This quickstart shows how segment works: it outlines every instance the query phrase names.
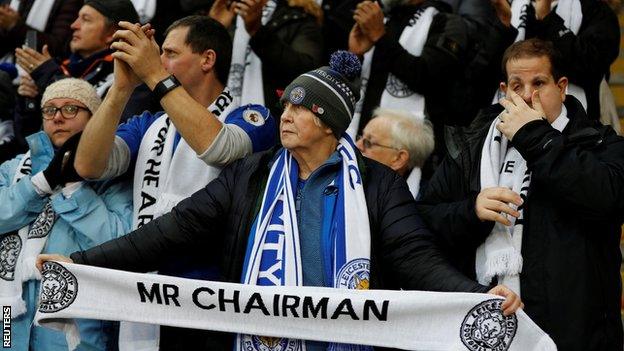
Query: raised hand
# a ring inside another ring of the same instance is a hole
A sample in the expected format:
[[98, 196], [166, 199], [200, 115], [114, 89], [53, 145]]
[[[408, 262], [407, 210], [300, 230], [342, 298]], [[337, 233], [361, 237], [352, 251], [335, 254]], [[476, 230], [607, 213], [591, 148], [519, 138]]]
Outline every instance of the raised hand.
[[540, 120], [545, 118], [545, 113], [542, 106], [538, 90], [533, 91], [531, 99], [532, 107], [527, 104], [524, 99], [511, 89], [508, 89], [507, 93], [507, 97], [503, 98], [499, 102], [506, 110], [499, 115], [501, 121], [497, 124], [496, 128], [500, 131], [511, 141], [516, 132], [523, 126], [528, 123], [535, 120]]
[[16, 48], [15, 52], [16, 60], [17, 64], [21, 66], [26, 72], [30, 73], [37, 68], [42, 64], [52, 58], [48, 50], [48, 46], [44, 45], [41, 53], [31, 48], [23, 47], [25, 48]]
[[536, 0], [534, 5], [535, 9], [535, 11], [536, 19], [541, 20], [543, 19], [551, 12], [552, 0]]
[[358, 4], [355, 10], [353, 18], [359, 26], [362, 32], [374, 43], [378, 41], [385, 33], [384, 19], [384, 15], [378, 2], [364, 1]]
[[362, 31], [358, 23], [355, 23], [350, 33], [348, 43], [349, 47], [349, 51], [357, 55], [364, 55], [368, 51], [374, 46], [374, 42], [367, 37]]
[[[120, 30], [116, 31], [113, 36], [114, 41], [111, 45], [112, 49], [117, 50], [112, 55], [114, 58], [122, 61], [128, 65], [139, 79], [144, 82], [152, 89], [161, 80], [167, 77], [168, 74], [161, 64], [160, 57], [160, 49], [153, 36], [138, 24], [133, 24], [129, 22], [121, 21], [119, 24]], [[128, 82], [133, 83], [133, 81], [127, 74]], [[123, 71], [119, 74], [125, 74], [122, 67], [119, 68]]]
[[38, 88], [33, 79], [27, 74], [21, 76], [20, 81], [17, 91], [17, 93], [21, 96], [30, 98], [34, 98], [39, 95]]
[[245, 24], [245, 28], [250, 36], [253, 36], [260, 28], [262, 24], [261, 22], [262, 18], [262, 9], [266, 4], [268, 0], [242, 0], [234, 2], [233, 6], [235, 13], [242, 17]]
[[51, 189], [53, 189], [60, 185], [62, 186], [68, 183], [84, 180], [78, 175], [74, 167], [74, 161], [77, 147], [82, 133], [80, 132], [67, 139], [63, 145], [56, 151], [52, 160], [43, 172], [43, 174]]
[[495, 11], [498, 18], [502, 24], [509, 28], [511, 25], [511, 7], [510, 3], [506, 0], [490, 0], [490, 2]]
[[233, 4], [230, 0], [216, 0], [211, 7], [208, 15], [222, 24], [224, 27], [229, 28], [231, 25], [233, 20], [236, 15]]

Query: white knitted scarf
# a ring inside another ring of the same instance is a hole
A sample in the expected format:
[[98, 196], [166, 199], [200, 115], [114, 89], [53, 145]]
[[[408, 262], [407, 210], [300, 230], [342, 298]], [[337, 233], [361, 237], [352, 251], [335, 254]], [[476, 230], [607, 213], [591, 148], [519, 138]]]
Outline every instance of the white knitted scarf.
[[[424, 119], [425, 115], [425, 101], [423, 96], [410, 90], [408, 86], [391, 73], [389, 73], [387, 78], [386, 85], [380, 100], [379, 106], [389, 108], [407, 111], [416, 118], [420, 119]], [[431, 24], [435, 15], [439, 12], [435, 7], [419, 8], [402, 32], [399, 41], [400, 45], [412, 55], [416, 56], [420, 56], [426, 42]], [[359, 127], [361, 117], [362, 105], [364, 101], [368, 82], [370, 75], [375, 46], [364, 55], [361, 73], [361, 82], [360, 99], [356, 105], [354, 115], [347, 132], [353, 139]]]
[[[177, 130], [167, 115], [164, 114], [150, 126], [142, 140], [139, 151], [135, 168], [133, 194], [133, 230], [170, 211], [178, 202], [196, 192], [218, 176], [222, 169], [208, 165], [202, 160], [198, 158], [196, 153], [182, 137], [174, 151], [174, 142]], [[158, 350], [159, 334], [158, 328], [152, 325], [142, 325], [134, 323], [122, 323], [120, 327], [119, 342], [120, 351], [137, 351]], [[208, 108], [222, 122], [235, 107], [229, 89], [226, 88]]]
[[[263, 78], [262, 73], [262, 63], [260, 59], [253, 51], [249, 44], [250, 36], [247, 31], [242, 17], [236, 16], [236, 27], [233, 42], [232, 56], [230, 70], [228, 78], [228, 84], [234, 97], [234, 106], [239, 106], [247, 104], [257, 104], [264, 105], [265, 103]], [[276, 0], [269, 0], [262, 10], [262, 25], [265, 25], [271, 18], [277, 6]]]
[[[30, 10], [26, 19], [26, 25], [40, 32], [44, 32], [53, 6], [56, 1], [50, 0], [35, 0]], [[11, 0], [10, 7], [16, 11], [18, 11], [21, 1], [22, 0]]]
[[[524, 223], [524, 210], [530, 185], [531, 173], [525, 161], [517, 150], [511, 146], [509, 140], [495, 127], [501, 120], [497, 117], [492, 123], [485, 140], [481, 155], [480, 176], [481, 189], [496, 187], [507, 187], [521, 196], [523, 202], [520, 206], [510, 205], [521, 214], [517, 219], [511, 216], [507, 216], [512, 225], [508, 227], [497, 222], [483, 244], [477, 249], [475, 264], [477, 279], [481, 284], [489, 285], [496, 276], [498, 283], [506, 285], [520, 296], [520, 275], [522, 271], [523, 261], [521, 252]], [[568, 124], [567, 109], [562, 104], [562, 112], [552, 124], [552, 127], [560, 131]]]

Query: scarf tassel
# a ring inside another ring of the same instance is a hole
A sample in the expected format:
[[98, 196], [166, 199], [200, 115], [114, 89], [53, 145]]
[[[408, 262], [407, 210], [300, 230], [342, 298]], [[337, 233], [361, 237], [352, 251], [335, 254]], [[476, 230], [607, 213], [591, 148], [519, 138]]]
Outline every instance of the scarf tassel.
[[512, 248], [493, 253], [488, 258], [486, 262], [486, 271], [490, 277], [486, 277], [486, 280], [489, 281], [496, 276], [518, 275], [522, 271], [523, 263], [523, 257], [516, 250]]

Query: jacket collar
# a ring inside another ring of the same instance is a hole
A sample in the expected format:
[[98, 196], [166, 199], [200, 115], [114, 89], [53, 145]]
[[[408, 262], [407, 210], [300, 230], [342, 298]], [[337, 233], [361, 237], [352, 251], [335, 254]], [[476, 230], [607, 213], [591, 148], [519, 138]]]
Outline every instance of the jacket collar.
[[51, 160], [54, 154], [54, 148], [52, 143], [49, 137], [44, 131], [40, 131], [31, 135], [26, 138], [30, 150], [33, 167], [33, 174], [34, 174], [43, 169]]

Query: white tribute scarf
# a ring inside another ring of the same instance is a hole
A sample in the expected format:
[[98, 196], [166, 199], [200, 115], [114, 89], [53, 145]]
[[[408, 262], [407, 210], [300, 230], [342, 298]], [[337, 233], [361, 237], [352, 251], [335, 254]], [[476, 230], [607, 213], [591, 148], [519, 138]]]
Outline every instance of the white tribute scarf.
[[[385, 89], [382, 94], [379, 106], [381, 107], [404, 110], [421, 120], [425, 118], [425, 100], [423, 96], [410, 90], [408, 86], [389, 72]], [[427, 40], [429, 29], [434, 17], [439, 12], [435, 7], [419, 8], [403, 31], [399, 39], [400, 45], [412, 55], [416, 56], [420, 56]], [[350, 136], [355, 137], [360, 123], [362, 106], [365, 96], [367, 86], [370, 75], [375, 46], [364, 55], [361, 72], [361, 80], [360, 99], [356, 105], [354, 116], [347, 131]]]
[[124, 320], [181, 327], [293, 339], [301, 339], [396, 348], [407, 350], [464, 350], [555, 351], [557, 346], [522, 310], [511, 316], [503, 316], [501, 310], [502, 299], [487, 294], [410, 291], [362, 290], [294, 286], [260, 286], [195, 280], [149, 274], [140, 274], [67, 263], [46, 262], [43, 269], [39, 309], [35, 317], [36, 325], [64, 331], [71, 350], [79, 344], [80, 336], [73, 318], [112, 320]]
[[[489, 285], [494, 277], [498, 277], [498, 283], [506, 285], [520, 296], [520, 275], [522, 271], [523, 261], [521, 252], [524, 221], [524, 209], [530, 184], [531, 172], [527, 168], [526, 162], [518, 151], [510, 145], [509, 140], [495, 127], [501, 120], [497, 117], [492, 123], [485, 140], [481, 155], [480, 176], [481, 189], [496, 187], [506, 187], [521, 196], [523, 203], [517, 207], [513, 204], [509, 204], [521, 214], [517, 219], [511, 216], [507, 216], [512, 225], [508, 227], [497, 222], [484, 243], [477, 247], [475, 265], [478, 282], [484, 285]], [[562, 112], [552, 126], [561, 132], [567, 123], [567, 109], [562, 105]]]
[[[303, 279], [298, 226], [295, 202], [298, 173], [298, 165], [289, 151], [283, 148], [270, 171], [260, 210], [250, 236], [246, 255], [242, 283], [250, 285], [277, 286], [303, 286]], [[337, 148], [342, 160], [342, 166], [335, 181], [338, 191], [333, 214], [324, 214], [331, 217], [331, 226], [323, 226], [322, 241], [323, 256], [332, 258], [331, 267], [326, 267], [326, 281], [331, 281], [334, 288], [349, 289], [368, 289], [370, 273], [370, 233], [367, 206], [353, 141], [346, 135], [340, 140]], [[261, 345], [264, 340], [256, 335], [239, 335], [237, 339], [236, 350], [240, 351], [263, 350]], [[305, 341], [284, 339], [280, 340], [272, 339], [270, 343], [288, 345], [296, 350], [305, 349]], [[344, 350], [346, 346], [334, 344], [332, 350]], [[361, 349], [356, 346], [351, 346], [353, 350]]]
[[156, 10], [156, 0], [131, 0], [131, 1], [137, 12], [139, 16], [141, 23], [146, 23], [150, 21], [154, 17]]
[[[149, 127], [141, 143], [135, 168], [133, 194], [133, 230], [168, 212], [180, 201], [196, 192], [218, 176], [221, 169], [207, 164], [197, 157], [196, 153], [182, 137], [174, 151], [174, 142], [177, 130], [165, 113]], [[123, 322], [120, 326], [119, 347], [121, 351], [158, 350], [159, 330], [157, 326]], [[226, 88], [208, 108], [222, 123], [235, 107], [229, 89]]]
[[[210, 166], [200, 159], [183, 138], [180, 139], [176, 149], [174, 151], [174, 141], [177, 130], [166, 114], [164, 114], [150, 126], [142, 140], [139, 150], [135, 168], [133, 201], [134, 205], [133, 216], [133, 230], [168, 212], [181, 200], [189, 196], [203, 187], [218, 176], [220, 168]], [[226, 88], [208, 108], [222, 122], [234, 108], [230, 91]]]
[[[51, 0], [35, 0], [28, 14], [26, 21], [26, 25], [40, 32], [45, 32], [45, 31], [50, 14], [55, 1]], [[11, 0], [10, 7], [16, 11], [18, 11], [21, 1], [22, 0]]]
[[[233, 42], [231, 65], [227, 84], [230, 88], [235, 101], [235, 106], [239, 106], [247, 104], [265, 104], [263, 79], [262, 72], [262, 63], [260, 59], [253, 51], [249, 44], [250, 36], [245, 27], [244, 21], [240, 16], [236, 16], [236, 27]], [[276, 0], [269, 0], [262, 10], [262, 25], [265, 25], [271, 18], [277, 6]]]
[[[580, 0], [560, 0], [552, 2], [552, 6], [557, 14], [564, 20], [564, 26], [577, 36], [581, 25], [583, 17]], [[526, 29], [527, 11], [531, 4], [531, 0], [514, 0], [511, 5], [511, 10], [512, 14], [511, 21], [512, 26], [516, 28], [518, 32], [515, 42], [524, 40], [526, 36]], [[587, 110], [587, 99], [583, 88], [569, 82], [566, 93], [572, 95], [580, 101], [584, 109]], [[492, 104], [496, 104], [500, 99], [504, 97], [504, 93], [499, 89], [495, 95]], [[559, 32], [560, 37], [567, 32]]]
[[[42, 251], [48, 238], [49, 233], [55, 221], [56, 216], [51, 206], [52, 202], [48, 201], [41, 212], [31, 224], [25, 226], [17, 231], [0, 235], [0, 303], [4, 306], [11, 306], [11, 316], [14, 318], [26, 312], [26, 305], [22, 298], [22, 283], [34, 279], [39, 279], [39, 273], [34, 265], [36, 258]], [[11, 184], [16, 184], [18, 181], [31, 174], [32, 166], [31, 154], [29, 150], [20, 161]]]

